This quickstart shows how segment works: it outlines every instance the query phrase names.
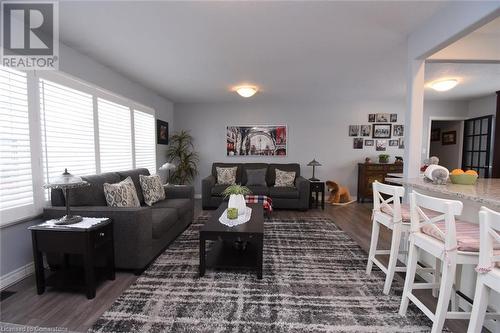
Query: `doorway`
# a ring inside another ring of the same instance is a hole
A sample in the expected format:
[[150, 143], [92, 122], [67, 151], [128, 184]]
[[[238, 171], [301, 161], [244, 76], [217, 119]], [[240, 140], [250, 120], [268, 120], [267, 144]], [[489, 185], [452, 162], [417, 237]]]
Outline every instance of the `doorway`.
[[450, 171], [462, 167], [463, 142], [464, 128], [464, 120], [432, 120], [431, 123], [429, 151], [429, 156], [437, 156], [439, 159], [439, 164], [445, 167]]

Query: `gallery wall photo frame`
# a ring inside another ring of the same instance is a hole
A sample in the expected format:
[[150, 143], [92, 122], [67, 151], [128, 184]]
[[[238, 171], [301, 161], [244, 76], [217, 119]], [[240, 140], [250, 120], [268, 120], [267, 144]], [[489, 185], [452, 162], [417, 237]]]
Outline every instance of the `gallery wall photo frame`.
[[452, 145], [456, 144], [456, 140], [457, 132], [455, 131], [448, 131], [442, 133], [442, 145]]
[[166, 122], [158, 119], [156, 120], [157, 134], [157, 144], [166, 145], [168, 145], [169, 131], [168, 122]]
[[392, 124], [384, 124], [374, 123], [372, 126], [372, 138], [377, 139], [387, 139], [391, 138], [392, 126]]
[[441, 137], [441, 132], [440, 128], [434, 128], [436, 129], [431, 129], [431, 134], [430, 141], [440, 141]]
[[288, 154], [288, 125], [226, 125], [226, 156], [247, 156], [286, 157]]

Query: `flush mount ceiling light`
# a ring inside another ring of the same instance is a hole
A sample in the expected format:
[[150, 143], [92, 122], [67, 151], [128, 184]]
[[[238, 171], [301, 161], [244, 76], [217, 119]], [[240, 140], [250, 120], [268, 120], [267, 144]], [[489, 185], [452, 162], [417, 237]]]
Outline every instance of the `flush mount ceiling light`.
[[443, 80], [435, 81], [430, 84], [431, 88], [437, 91], [441, 92], [450, 90], [454, 88], [458, 83], [459, 82], [455, 79], [445, 79], [447, 80]]
[[247, 98], [253, 96], [256, 92], [257, 94], [258, 88], [255, 86], [250, 86], [246, 85], [244, 86], [239, 86], [234, 88], [234, 92], [235, 91], [242, 97]]

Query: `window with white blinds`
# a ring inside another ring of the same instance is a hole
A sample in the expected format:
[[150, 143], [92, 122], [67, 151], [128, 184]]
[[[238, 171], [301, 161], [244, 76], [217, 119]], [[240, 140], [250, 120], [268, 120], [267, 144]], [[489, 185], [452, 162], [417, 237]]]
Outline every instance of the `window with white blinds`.
[[66, 167], [71, 174], [82, 176], [96, 173], [96, 162], [94, 136], [93, 97], [89, 94], [40, 78], [39, 82], [40, 98], [40, 109], [44, 181], [48, 182], [53, 178], [63, 173]]
[[136, 168], [147, 168], [152, 174], [156, 172], [156, 165], [155, 120], [154, 116], [152, 114], [138, 110], [134, 110], [134, 131], [135, 153]]
[[130, 108], [98, 97], [98, 113], [99, 135], [99, 144], [101, 172], [106, 172], [126, 170], [133, 168], [132, 140], [131, 119], [131, 115]]
[[[28, 205], [33, 206], [34, 202], [33, 182], [32, 173], [30, 139], [29, 122], [27, 78], [25, 73], [1, 67], [0, 70], [0, 212], [3, 220], [7, 214], [8, 215], [7, 211], [17, 208], [22, 209]], [[21, 218], [25, 216], [19, 216], [16, 218]]]

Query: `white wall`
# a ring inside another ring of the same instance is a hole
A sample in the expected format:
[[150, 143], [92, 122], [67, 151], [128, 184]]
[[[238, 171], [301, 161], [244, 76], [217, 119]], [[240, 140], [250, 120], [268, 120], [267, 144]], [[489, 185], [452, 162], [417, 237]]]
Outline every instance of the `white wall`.
[[[170, 131], [173, 127], [173, 103], [151, 90], [129, 79], [85, 55], [76, 51], [62, 44], [60, 46], [60, 66], [59, 70], [82, 80], [96, 85], [111, 92], [118, 94], [155, 109], [157, 118], [168, 122]], [[165, 152], [167, 145], [157, 145], [157, 168], [166, 162]]]
[[[329, 103], [285, 102], [269, 102], [259, 101], [257, 97], [233, 103], [207, 104], [176, 104], [174, 121], [177, 129], [189, 129], [194, 138], [196, 150], [200, 152], [199, 176], [195, 181], [196, 193], [201, 193], [201, 179], [209, 175], [212, 162], [252, 162], [257, 161], [266, 162], [297, 162], [301, 164], [302, 176], [310, 178], [313, 170], [305, 165], [314, 158], [324, 165], [317, 168], [317, 177], [323, 180], [332, 179], [348, 186], [352, 195], [356, 196], [357, 178], [357, 163], [362, 162], [368, 156], [375, 160], [380, 152], [376, 152], [374, 147], [366, 147], [361, 150], [353, 150], [353, 138], [348, 136], [348, 126], [368, 124], [368, 113], [398, 113], [398, 124], [404, 124], [403, 116], [405, 105], [404, 101], [366, 101], [360, 100], [338, 101]], [[288, 124], [288, 157], [227, 157], [225, 147], [226, 125], [257, 125], [260, 124]], [[388, 147], [387, 153], [391, 155], [391, 163], [395, 156], [403, 156], [403, 149]]]
[[428, 157], [428, 152], [430, 140], [430, 132], [429, 128], [431, 119], [437, 120], [441, 120], [464, 119], [468, 118], [468, 103], [465, 101], [432, 100], [425, 100], [424, 103], [423, 119], [422, 138], [422, 150], [421, 159], [422, 161]]
[[467, 114], [469, 118], [480, 117], [490, 115], [496, 115], [496, 108], [497, 98], [496, 93], [492, 93], [492, 94], [485, 97], [473, 99], [468, 102], [468, 110]]

